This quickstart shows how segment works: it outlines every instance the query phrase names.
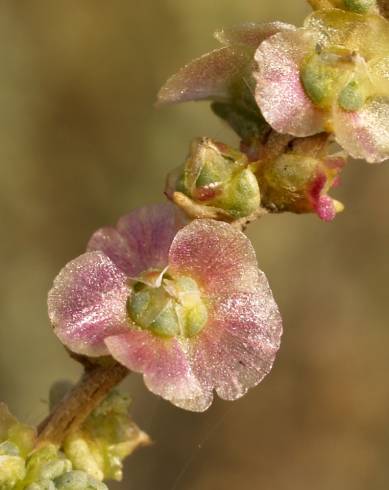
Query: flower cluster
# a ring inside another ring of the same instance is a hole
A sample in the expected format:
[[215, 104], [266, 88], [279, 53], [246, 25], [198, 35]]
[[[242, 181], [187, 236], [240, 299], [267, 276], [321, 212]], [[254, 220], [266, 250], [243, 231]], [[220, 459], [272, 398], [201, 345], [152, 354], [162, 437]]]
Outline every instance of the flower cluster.
[[[102, 483], [103, 479], [122, 480], [122, 461], [139, 446], [149, 443], [149, 437], [136, 426], [128, 414], [130, 399], [114, 390], [89, 416], [79, 430], [68, 435], [60, 447], [52, 443], [37, 444], [37, 435], [34, 429], [18, 422], [10, 413], [4, 404], [0, 404], [0, 489], [7, 490], [107, 490], [107, 486]], [[51, 399], [51, 409], [69, 387], [61, 385], [61, 389], [57, 391], [56, 397]]]
[[[319, 9], [307, 17], [302, 28], [282, 23], [257, 24], [250, 23], [216, 32], [215, 37], [223, 46], [191, 62], [171, 77], [161, 89], [158, 98], [159, 105], [196, 100], [211, 100], [214, 112], [230, 124], [241, 138], [241, 149], [250, 161], [250, 169], [258, 179], [260, 206], [271, 212], [315, 212], [323, 219], [329, 222], [344, 207], [327, 196], [327, 191], [339, 181], [337, 175], [346, 162], [348, 155], [372, 162], [381, 162], [389, 157], [389, 24], [385, 17], [385, 4], [371, 0], [311, 0], [313, 7]], [[323, 146], [319, 158], [312, 159], [311, 139], [315, 135], [336, 142], [344, 152], [335, 154], [330, 144]], [[229, 205], [219, 201], [218, 215], [227, 221], [230, 217]], [[184, 186], [184, 190], [197, 204], [215, 206], [211, 201], [201, 202], [201, 198]], [[169, 180], [170, 196], [179, 191], [182, 180]], [[284, 141], [281, 135], [288, 135], [289, 139], [280, 152], [273, 153], [276, 140]], [[185, 200], [174, 201], [186, 210]], [[243, 206], [239, 217], [248, 215]], [[223, 217], [222, 210], [227, 211], [227, 218]]]
[[70, 460], [55, 445], [49, 444], [34, 450], [36, 439], [35, 430], [18, 422], [10, 413], [4, 404], [0, 404], [0, 489], [5, 490], [107, 490], [107, 486], [86, 472], [75, 470]]

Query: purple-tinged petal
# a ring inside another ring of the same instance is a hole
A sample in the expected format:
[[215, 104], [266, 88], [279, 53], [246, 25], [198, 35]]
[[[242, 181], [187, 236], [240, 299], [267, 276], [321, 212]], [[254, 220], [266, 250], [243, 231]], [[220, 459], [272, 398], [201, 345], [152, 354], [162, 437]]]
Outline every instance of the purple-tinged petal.
[[260, 285], [256, 293], [240, 293], [224, 296], [217, 303], [206, 328], [195, 344], [193, 356], [193, 366], [194, 372], [204, 387], [214, 387], [221, 398], [228, 400], [234, 400], [244, 395], [248, 389], [257, 385], [271, 369], [277, 352], [279, 348], [282, 331], [282, 321], [278, 310], [265, 276], [260, 274]]
[[266, 40], [260, 45], [255, 54], [255, 59], [258, 64], [258, 69], [254, 74], [256, 81], [255, 97], [265, 119], [276, 131], [302, 137], [312, 135], [322, 131], [326, 120], [326, 114], [314, 105], [305, 92], [300, 77], [300, 69], [305, 57], [314, 51], [315, 42], [310, 33], [302, 28], [295, 31], [278, 33]]
[[230, 96], [230, 92], [231, 86], [238, 77], [244, 77], [242, 73], [251, 61], [251, 57], [247, 50], [237, 47], [227, 46], [210, 52], [194, 60], [182, 68], [167, 81], [158, 94], [157, 105], [202, 100], [228, 100]]
[[279, 22], [262, 23], [248, 22], [228, 28], [223, 28], [215, 32], [214, 36], [220, 43], [226, 45], [243, 44], [257, 48], [262, 41], [279, 32], [296, 30], [296, 27], [290, 24]]
[[164, 269], [167, 264], [169, 248], [174, 237], [178, 230], [186, 224], [187, 220], [184, 215], [177, 207], [170, 203], [162, 203], [143, 207], [132, 212], [120, 219], [116, 228], [103, 228], [94, 234], [88, 244], [88, 251], [95, 250], [103, 251], [114, 263], [130, 277], [135, 277], [148, 269]]
[[105, 227], [96, 231], [89, 240], [87, 247], [87, 251], [101, 251], [111, 259], [124, 273], [129, 274], [133, 267], [132, 263], [136, 263], [137, 257], [132, 250], [129, 249], [127, 242], [123, 236], [113, 227]]
[[336, 140], [352, 157], [364, 159], [370, 163], [378, 163], [389, 158], [389, 97], [379, 97], [368, 100], [361, 110], [354, 112], [348, 112], [341, 109], [339, 107], [335, 109], [333, 118], [334, 130]]
[[254, 250], [248, 238], [241, 232], [227, 223], [205, 219], [195, 220], [178, 232], [171, 246], [169, 257], [169, 270], [174, 274], [187, 275], [196, 279], [205, 292], [212, 295], [230, 292], [248, 292], [257, 290], [259, 282], [257, 262]]
[[106, 344], [113, 357], [119, 362], [135, 372], [143, 373], [146, 386], [153, 392], [181, 408], [194, 411], [205, 411], [212, 402], [212, 389], [205, 390], [194, 376], [186, 351], [187, 347], [175, 339], [164, 339], [154, 336], [149, 332], [138, 330], [132, 330], [125, 334], [106, 338]]
[[84, 254], [70, 262], [63, 268], [55, 279], [53, 286], [48, 295], [48, 305], [49, 317], [54, 327], [55, 333], [65, 345], [74, 352], [89, 356], [99, 356], [109, 354], [103, 340], [108, 336], [128, 331], [126, 307], [126, 303], [129, 293], [126, 276], [107, 256], [100, 252], [91, 252]]

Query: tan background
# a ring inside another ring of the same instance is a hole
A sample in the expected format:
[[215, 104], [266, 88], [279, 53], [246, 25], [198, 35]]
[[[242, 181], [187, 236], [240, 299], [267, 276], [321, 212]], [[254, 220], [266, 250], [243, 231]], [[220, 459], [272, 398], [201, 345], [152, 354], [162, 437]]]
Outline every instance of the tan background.
[[[2, 228], [0, 246], [0, 395], [22, 419], [34, 424], [46, 413], [48, 388], [58, 378], [76, 379], [79, 372], [50, 331], [46, 310], [46, 293], [59, 268], [82, 251], [92, 231], [133, 208], [160, 198], [165, 173], [183, 160], [191, 138], [202, 134], [235, 143], [234, 135], [209, 113], [206, 103], [155, 111], [152, 106], [157, 90], [167, 76], [186, 61], [216, 45], [211, 35], [215, 27], [247, 20], [265, 21], [275, 19], [299, 23], [308, 10], [301, 0], [213, 0], [57, 0], [1, 1], [0, 6], [0, 206]], [[147, 393], [138, 375], [125, 382], [134, 399], [133, 410], [136, 420], [154, 437], [155, 446], [138, 452], [127, 463], [125, 484], [112, 484], [111, 489], [158, 490], [249, 490], [383, 490], [389, 488], [389, 390], [387, 378], [389, 337], [388, 258], [389, 233], [387, 199], [389, 164], [375, 167], [355, 161], [345, 170], [343, 187], [336, 193], [348, 210], [331, 224], [322, 224], [315, 216], [269, 216], [249, 229], [263, 270], [267, 273], [284, 316], [285, 330], [282, 348], [272, 375], [240, 401], [232, 403], [217, 401], [205, 415], [191, 414], [177, 409]]]

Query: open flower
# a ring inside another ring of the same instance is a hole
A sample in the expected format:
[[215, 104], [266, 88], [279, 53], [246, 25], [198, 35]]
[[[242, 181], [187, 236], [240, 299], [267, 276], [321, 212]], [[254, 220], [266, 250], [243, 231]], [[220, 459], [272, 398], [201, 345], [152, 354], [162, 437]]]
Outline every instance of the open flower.
[[68, 264], [57, 277], [49, 294], [49, 315], [56, 333], [65, 345], [75, 352], [91, 356], [111, 355], [131, 370], [143, 373], [145, 382], [150, 390], [182, 408], [202, 412], [211, 404], [214, 388], [221, 398], [231, 400], [241, 397], [249, 388], [258, 384], [271, 368], [279, 346], [282, 329], [280, 315], [264, 274], [258, 269], [254, 250], [246, 236], [228, 224], [211, 220], [196, 220], [185, 226], [180, 212], [171, 204], [144, 207], [120, 219], [116, 228], [103, 228], [93, 235], [88, 246], [88, 252]]
[[264, 117], [276, 131], [297, 136], [307, 136], [324, 131], [333, 132], [338, 143], [353, 157], [365, 159], [370, 162], [379, 162], [389, 158], [389, 23], [382, 16], [371, 14], [363, 15], [353, 12], [336, 9], [316, 11], [307, 18], [302, 29], [278, 33], [261, 43], [255, 55], [258, 66], [255, 76], [257, 82], [255, 96]]

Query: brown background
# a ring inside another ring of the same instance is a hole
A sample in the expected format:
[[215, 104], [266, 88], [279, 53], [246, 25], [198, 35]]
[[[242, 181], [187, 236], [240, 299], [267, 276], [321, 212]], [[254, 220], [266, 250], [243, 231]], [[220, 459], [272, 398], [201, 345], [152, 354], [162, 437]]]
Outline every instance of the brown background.
[[[79, 372], [50, 331], [46, 309], [46, 295], [54, 276], [67, 261], [82, 252], [92, 231], [115, 220], [132, 208], [160, 199], [165, 173], [183, 160], [191, 137], [206, 135], [234, 143], [234, 135], [208, 112], [206, 103], [154, 111], [153, 104], [157, 90], [168, 75], [185, 62], [216, 45], [211, 36], [214, 28], [247, 20], [263, 21], [278, 19], [298, 24], [308, 10], [301, 0], [233, 0], [109, 0], [3, 0], [0, 5], [0, 201], [2, 231], [0, 245], [0, 395], [23, 420], [34, 424], [46, 414], [48, 388], [58, 378], [76, 379]], [[272, 374], [246, 397], [234, 403], [218, 401], [203, 415], [183, 412], [149, 394], [136, 374], [124, 384], [134, 397], [133, 412], [137, 421], [156, 440], [153, 447], [137, 452], [127, 463], [125, 484], [112, 484], [111, 489], [162, 490], [229, 490], [242, 489], [279, 490], [383, 490], [389, 488], [389, 390], [387, 381], [389, 336], [388, 259], [389, 234], [387, 200], [389, 164], [373, 166], [353, 161], [344, 173], [344, 184], [336, 196], [346, 203], [346, 211], [331, 224], [321, 223], [315, 216], [268, 216], [249, 230], [262, 269], [267, 273], [284, 317], [285, 332], [282, 348]]]

